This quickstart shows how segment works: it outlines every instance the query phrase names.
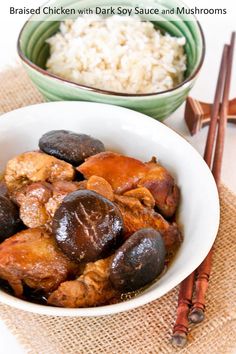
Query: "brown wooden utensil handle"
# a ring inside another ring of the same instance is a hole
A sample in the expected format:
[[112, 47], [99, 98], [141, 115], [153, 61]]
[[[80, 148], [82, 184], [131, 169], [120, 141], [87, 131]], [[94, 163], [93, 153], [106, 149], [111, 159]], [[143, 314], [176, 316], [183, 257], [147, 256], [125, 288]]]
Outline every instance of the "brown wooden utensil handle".
[[[204, 158], [207, 164], [212, 171], [216, 183], [219, 187], [223, 156], [225, 133], [229, 109], [229, 97], [235, 39], [235, 32], [233, 32], [231, 38], [230, 46], [225, 45], [223, 50], [220, 68], [213, 105], [210, 113], [211, 117], [205, 149]], [[181, 283], [180, 288], [177, 312], [177, 318], [174, 326], [172, 338], [172, 345], [182, 346], [187, 342], [188, 322], [187, 318], [193, 292], [194, 288], [194, 279], [195, 273], [197, 278], [195, 285], [195, 296], [193, 300], [193, 306], [189, 315], [190, 320], [195, 323], [199, 323], [204, 319], [205, 303], [205, 299], [211, 270], [213, 249], [212, 249], [200, 266]], [[195, 111], [198, 113], [194, 116], [200, 118], [194, 121], [188, 120], [187, 123], [192, 123], [192, 129], [196, 131], [199, 129], [199, 123], [204, 115], [204, 111], [199, 103], [191, 98], [189, 98], [186, 107], [186, 116], [189, 120], [190, 115]], [[235, 100], [231, 101], [232, 109], [235, 107]], [[213, 150], [214, 154], [213, 168], [212, 163]], [[217, 129], [217, 122], [218, 124], [218, 132]], [[215, 144], [215, 152], [214, 149], [214, 142]]]
[[180, 285], [179, 296], [178, 301], [177, 316], [175, 324], [173, 330], [172, 343], [173, 345], [178, 347], [182, 347], [186, 344], [187, 340], [188, 328], [188, 317], [191, 305], [192, 305], [192, 299], [194, 280], [194, 273], [191, 273]]
[[193, 304], [192, 308], [189, 314], [189, 320], [193, 323], [199, 323], [203, 321], [205, 317], [204, 313], [205, 309], [205, 305], [206, 301], [205, 297], [207, 292], [209, 279], [211, 270], [212, 260], [213, 250], [212, 248], [208, 255], [202, 263], [198, 268], [196, 272], [195, 292], [195, 296], [192, 302]]

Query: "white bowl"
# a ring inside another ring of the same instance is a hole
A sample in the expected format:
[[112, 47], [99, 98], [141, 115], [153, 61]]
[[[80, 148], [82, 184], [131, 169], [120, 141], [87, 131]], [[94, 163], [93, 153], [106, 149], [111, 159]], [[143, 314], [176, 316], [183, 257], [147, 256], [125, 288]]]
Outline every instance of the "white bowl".
[[124, 108], [96, 103], [78, 102], [52, 102], [22, 108], [3, 115], [0, 120], [0, 171], [4, 169], [6, 162], [14, 156], [25, 151], [36, 149], [40, 136], [47, 131], [55, 129], [66, 129], [91, 135], [103, 141], [107, 148], [147, 161], [153, 156], [157, 156], [161, 163], [173, 173], [181, 190], [181, 203], [179, 211], [179, 222], [183, 225], [184, 235], [184, 240], [173, 262], [165, 274], [157, 281], [136, 298], [117, 304], [92, 308], [80, 308], [76, 309], [60, 308], [35, 304], [18, 299], [0, 290], [0, 301], [11, 306], [24, 310], [42, 314], [65, 316], [97, 316], [117, 313], [143, 305], [160, 297], [172, 289], [191, 273], [203, 261], [210, 249], [215, 239], [219, 223], [219, 202], [217, 189], [214, 180], [210, 171], [202, 158], [188, 142], [164, 125], [142, 114]]

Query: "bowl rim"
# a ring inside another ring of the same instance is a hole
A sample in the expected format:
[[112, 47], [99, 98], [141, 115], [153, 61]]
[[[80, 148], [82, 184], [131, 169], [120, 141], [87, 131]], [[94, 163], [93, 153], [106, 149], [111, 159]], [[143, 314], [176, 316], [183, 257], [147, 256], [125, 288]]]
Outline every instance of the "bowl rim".
[[212, 174], [208, 166], [200, 154], [186, 139], [170, 128], [162, 123], [154, 120], [150, 117], [144, 114], [122, 107], [101, 103], [74, 101], [61, 101], [59, 102], [47, 102], [19, 108], [10, 112], [5, 113], [2, 117], [0, 125], [4, 124], [7, 119], [9, 123], [15, 120], [15, 115], [19, 112], [31, 112], [38, 109], [45, 109], [51, 106], [57, 106], [60, 110], [60, 106], [67, 105], [81, 105], [85, 107], [92, 104], [95, 108], [99, 105], [101, 109], [113, 107], [121, 112], [126, 112], [141, 121], [145, 121], [151, 125], [159, 126], [159, 129], [164, 130], [179, 140], [182, 144], [187, 145], [191, 152], [197, 159], [200, 157], [202, 165], [211, 181], [212, 191], [214, 190], [215, 203], [214, 208], [215, 213], [214, 230], [211, 238], [208, 243], [208, 250], [205, 246], [204, 250], [198, 260], [191, 264], [191, 267], [186, 268], [174, 276], [176, 277], [164, 285], [159, 293], [156, 297], [156, 289], [153, 289], [149, 292], [140, 294], [142, 296], [135, 297], [130, 300], [115, 304], [86, 308], [66, 308], [50, 306], [33, 303], [17, 298], [14, 296], [6, 293], [0, 289], [0, 298], [1, 302], [19, 309], [34, 313], [45, 315], [56, 316], [83, 317], [92, 317], [116, 314], [137, 308], [157, 299], [164, 295], [176, 286], [188, 276], [191, 272], [195, 270], [207, 255], [215, 240], [219, 226], [220, 218], [220, 208], [218, 191]]
[[63, 83], [63, 82], [72, 87], [74, 87], [91, 92], [106, 95], [120, 97], [132, 98], [139, 97], [148, 97], [159, 96], [168, 93], [172, 93], [185, 86], [189, 83], [195, 78], [196, 78], [200, 71], [204, 61], [206, 50], [206, 45], [204, 33], [199, 21], [194, 17], [197, 25], [200, 32], [200, 36], [202, 43], [202, 48], [201, 57], [199, 62], [197, 66], [190, 76], [189, 76], [183, 81], [179, 84], [172, 88], [167, 90], [152, 93], [140, 94], [133, 94], [116, 92], [103, 89], [96, 88], [91, 86], [83, 85], [63, 78], [59, 76], [49, 72], [46, 70], [41, 68], [30, 60], [26, 56], [21, 48], [21, 37], [25, 29], [33, 15], [25, 22], [25, 23], [21, 29], [17, 41], [17, 52], [22, 61], [36, 71], [44, 76], [48, 77]]

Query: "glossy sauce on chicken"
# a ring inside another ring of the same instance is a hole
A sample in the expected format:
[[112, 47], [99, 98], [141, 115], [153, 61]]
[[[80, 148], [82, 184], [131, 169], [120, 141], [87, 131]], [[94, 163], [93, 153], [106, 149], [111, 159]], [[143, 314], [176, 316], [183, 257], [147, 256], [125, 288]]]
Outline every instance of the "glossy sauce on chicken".
[[[12, 209], [20, 218], [21, 228], [16, 227], [13, 234], [6, 234], [0, 246], [0, 288], [11, 294], [31, 302], [64, 307], [90, 307], [116, 303], [138, 295], [148, 286], [162, 276], [172, 261], [182, 241], [182, 234], [175, 219], [180, 197], [180, 191], [174, 179], [168, 171], [153, 158], [148, 162], [142, 162], [134, 158], [104, 150], [104, 145], [98, 140], [88, 136], [65, 131], [53, 131], [45, 134], [39, 145], [44, 151], [36, 151], [23, 153], [8, 161], [0, 186], [0, 195], [4, 203], [6, 212], [13, 213]], [[66, 135], [67, 146], [63, 145], [62, 134]], [[77, 180], [77, 172], [81, 175], [84, 180]]]

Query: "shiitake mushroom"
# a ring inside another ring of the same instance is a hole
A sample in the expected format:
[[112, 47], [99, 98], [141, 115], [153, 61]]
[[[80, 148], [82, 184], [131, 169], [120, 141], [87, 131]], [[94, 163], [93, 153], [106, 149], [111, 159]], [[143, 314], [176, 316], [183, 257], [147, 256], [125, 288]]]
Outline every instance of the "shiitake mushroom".
[[165, 262], [165, 256], [166, 252], [164, 243], [161, 234], [157, 231], [151, 228], [145, 228], [139, 230], [130, 236], [116, 252], [110, 266], [110, 280], [115, 288], [122, 292], [127, 292], [136, 290], [144, 286], [152, 281], [163, 271]]
[[54, 215], [52, 226], [53, 233], [59, 246], [64, 253], [71, 259], [78, 262], [87, 262], [94, 261], [107, 256], [113, 252], [120, 245], [123, 240], [122, 234], [123, 226], [123, 220], [120, 211], [116, 205], [104, 197], [95, 192], [87, 190], [78, 190], [66, 196]]
[[78, 134], [70, 131], [64, 130], [53, 130], [46, 133], [40, 138], [39, 143], [39, 148], [44, 152], [48, 154], [72, 164], [72, 165], [77, 166], [81, 164], [87, 158], [91, 156], [99, 153], [105, 151], [105, 148], [103, 143], [97, 139], [96, 139], [85, 134]]
[[9, 199], [6, 196], [0, 195], [0, 242], [4, 241], [7, 238], [13, 235], [19, 230], [19, 225], [20, 227], [21, 223], [17, 206]]

